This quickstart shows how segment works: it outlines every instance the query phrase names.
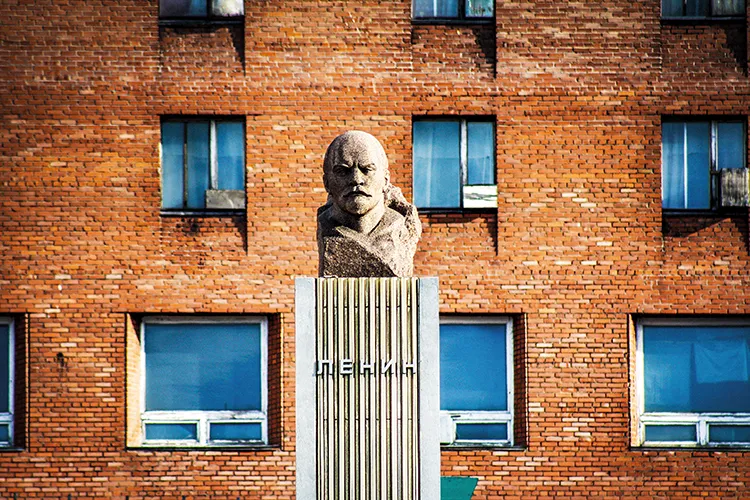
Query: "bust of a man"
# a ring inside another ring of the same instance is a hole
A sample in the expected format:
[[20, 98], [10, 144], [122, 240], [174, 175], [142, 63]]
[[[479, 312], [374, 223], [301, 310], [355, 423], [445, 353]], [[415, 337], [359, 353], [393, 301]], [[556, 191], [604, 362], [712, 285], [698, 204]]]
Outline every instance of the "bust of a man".
[[399, 189], [391, 185], [387, 158], [383, 147], [375, 137], [363, 131], [349, 131], [335, 138], [328, 148], [324, 159], [323, 178], [325, 188], [329, 195], [327, 203], [318, 210], [318, 225], [317, 236], [319, 251], [319, 275], [324, 276], [349, 277], [376, 277], [411, 276], [413, 272], [413, 260], [417, 242], [421, 234], [421, 227], [415, 207], [406, 201]]

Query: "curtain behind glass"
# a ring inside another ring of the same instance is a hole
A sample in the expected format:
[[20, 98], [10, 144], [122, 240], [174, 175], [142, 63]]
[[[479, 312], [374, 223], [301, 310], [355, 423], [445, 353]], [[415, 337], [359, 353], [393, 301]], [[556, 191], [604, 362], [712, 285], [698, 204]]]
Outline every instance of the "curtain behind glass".
[[684, 165], [685, 161], [684, 152], [684, 122], [664, 122], [662, 126], [662, 202], [663, 208], [685, 208]]
[[413, 128], [414, 202], [417, 207], [456, 208], [460, 207], [461, 181], [459, 150], [459, 123], [447, 121], [415, 121]]
[[10, 327], [7, 325], [0, 325], [0, 412], [6, 413], [10, 411], [10, 395], [9, 391], [10, 375]]
[[694, 209], [710, 209], [711, 186], [710, 175], [710, 150], [711, 124], [707, 122], [686, 122], [687, 140], [687, 208]]
[[187, 177], [186, 181], [188, 194], [187, 203], [187, 208], [205, 208], [205, 192], [209, 187], [209, 122], [188, 122], [187, 127]]
[[212, 13], [216, 16], [236, 16], [244, 14], [244, 0], [213, 0]]
[[675, 17], [683, 15], [683, 0], [662, 0], [662, 17]]
[[495, 0], [466, 0], [466, 10], [465, 15], [468, 17], [490, 17], [493, 15], [494, 5]]
[[490, 122], [470, 122], [467, 124], [468, 146], [468, 177], [467, 181], [468, 185], [495, 185], [495, 159], [494, 136], [494, 124]]
[[458, 17], [458, 0], [414, 0], [414, 18], [448, 17], [451, 18]]
[[718, 149], [717, 168], [722, 169], [743, 168], [745, 164], [745, 136], [743, 123], [739, 122], [719, 122], [717, 125], [717, 136]]
[[686, 0], [686, 9], [685, 16], [705, 17], [710, 15], [710, 7], [709, 0]]
[[745, 14], [745, 4], [744, 0], [713, 0], [713, 16], [737, 16]]
[[245, 152], [244, 144], [245, 140], [243, 123], [238, 122], [216, 122], [216, 145], [218, 168], [218, 176], [217, 189], [228, 190], [245, 190], [244, 170], [245, 158]]
[[150, 324], [146, 326], [145, 343], [146, 381], [146, 411], [171, 410], [261, 410], [261, 345], [260, 326], [256, 324]]
[[183, 208], [183, 194], [184, 180], [183, 161], [184, 131], [185, 124], [180, 122], [164, 122], [161, 127], [162, 143], [162, 208], [169, 209], [176, 209]]
[[457, 411], [470, 410], [504, 411], [508, 409], [507, 382], [506, 326], [502, 324], [440, 324], [440, 406], [442, 410]]
[[643, 326], [643, 334], [645, 411], [652, 412], [750, 412], [750, 327], [728, 327]]

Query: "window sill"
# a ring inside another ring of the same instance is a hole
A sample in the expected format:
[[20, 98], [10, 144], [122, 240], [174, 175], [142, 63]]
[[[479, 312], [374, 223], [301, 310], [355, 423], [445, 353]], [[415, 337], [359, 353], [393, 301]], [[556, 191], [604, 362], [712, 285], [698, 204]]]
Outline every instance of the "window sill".
[[442, 214], [476, 214], [497, 215], [497, 207], [483, 207], [479, 208], [417, 208], [419, 215]]
[[700, 445], [687, 443], [682, 445], [677, 444], [665, 445], [649, 445], [631, 446], [629, 450], [636, 452], [663, 452], [686, 451], [715, 452], [723, 452], [727, 451], [740, 452], [750, 452], [750, 443], [747, 445]]
[[219, 217], [236, 217], [245, 215], [246, 210], [229, 209], [227, 210], [161, 210], [159, 214], [163, 217]]
[[458, 451], [473, 450], [496, 451], [525, 451], [526, 447], [515, 445], [489, 444], [466, 443], [468, 444], [441, 444], [441, 451]]
[[0, 453], [16, 453], [25, 451], [24, 448], [17, 447], [11, 446], [0, 446]]
[[710, 209], [703, 210], [689, 209], [662, 209], [662, 215], [665, 217], [705, 217], [722, 218], [746, 214], [748, 209], [747, 207], [736, 207], [736, 208]]
[[463, 25], [467, 26], [486, 25], [492, 25], [495, 21], [494, 17], [488, 18], [463, 19], [455, 18], [412, 18], [412, 25], [442, 25], [459, 26]]
[[207, 27], [233, 25], [244, 25], [244, 16], [221, 19], [199, 18], [187, 18], [159, 19], [158, 24], [161, 27]]
[[729, 16], [703, 17], [682, 16], [678, 17], [661, 17], [661, 24], [672, 25], [686, 25], [709, 24], [742, 23], [746, 21], [745, 16]]
[[225, 444], [219, 445], [197, 445], [193, 444], [181, 446], [175, 445], [148, 445], [130, 446], [126, 447], [127, 451], [143, 452], [144, 451], [204, 451], [208, 452], [223, 451], [236, 451], [240, 450], [247, 451], [258, 451], [281, 450], [280, 446], [265, 444], [244, 444], [230, 445]]

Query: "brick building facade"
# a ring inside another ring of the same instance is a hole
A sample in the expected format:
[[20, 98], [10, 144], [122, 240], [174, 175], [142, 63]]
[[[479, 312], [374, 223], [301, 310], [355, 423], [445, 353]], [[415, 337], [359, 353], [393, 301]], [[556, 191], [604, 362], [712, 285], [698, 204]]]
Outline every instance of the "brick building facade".
[[[0, 449], [0, 497], [5, 498], [156, 498], [295, 498], [294, 277], [316, 275], [315, 213], [326, 197], [321, 178], [322, 156], [330, 140], [345, 129], [364, 129], [379, 137], [389, 156], [392, 181], [414, 198], [414, 122], [436, 118], [494, 124], [495, 206], [422, 210], [423, 235], [414, 264], [416, 275], [440, 277], [441, 316], [459, 322], [477, 317], [512, 319], [511, 436], [505, 445], [444, 446], [442, 475], [478, 477], [475, 498], [750, 498], [750, 450], [721, 438], [701, 437], [713, 425], [736, 425], [736, 442], [747, 432], [746, 410], [707, 410], [719, 423], [699, 419], [693, 446], [648, 444], [643, 435], [641, 336], [649, 324], [750, 325], [750, 250], [747, 208], [719, 209], [718, 188], [708, 191], [709, 207], [663, 208], [663, 125], [740, 123], [742, 166], [746, 165], [747, 119], [750, 112], [746, 15], [663, 16], [660, 1], [496, 1], [493, 16], [477, 19], [413, 19], [411, 0], [244, 2], [244, 16], [190, 21], [160, 16], [158, 0], [1, 2], [0, 8], [0, 187], [0, 317], [10, 349], [7, 445]], [[264, 334], [262, 443], [242, 446], [145, 446], [142, 421], [144, 323], [192, 319], [261, 318]], [[244, 205], [235, 210], [164, 207], [165, 122], [187, 127], [188, 118], [208, 127], [235, 120], [244, 130]], [[727, 375], [711, 371], [714, 384], [743, 382], [742, 361]]]

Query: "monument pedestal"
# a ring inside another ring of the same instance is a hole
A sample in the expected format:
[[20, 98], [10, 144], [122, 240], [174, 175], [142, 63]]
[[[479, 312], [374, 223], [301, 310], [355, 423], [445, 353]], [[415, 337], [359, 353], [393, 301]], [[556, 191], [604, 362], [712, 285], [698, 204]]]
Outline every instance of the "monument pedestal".
[[436, 278], [298, 278], [296, 282], [296, 408], [297, 500], [436, 500], [440, 498], [438, 283]]

